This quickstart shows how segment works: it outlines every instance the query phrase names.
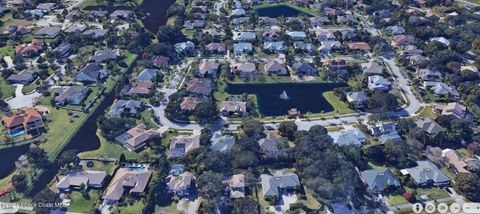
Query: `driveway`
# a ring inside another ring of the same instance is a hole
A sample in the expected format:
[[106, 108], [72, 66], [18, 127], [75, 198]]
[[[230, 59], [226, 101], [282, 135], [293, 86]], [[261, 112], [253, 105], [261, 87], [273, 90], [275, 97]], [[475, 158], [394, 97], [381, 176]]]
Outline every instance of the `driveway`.
[[34, 106], [41, 97], [42, 95], [39, 93], [35, 91], [36, 92], [26, 95], [22, 94], [23, 85], [17, 83], [15, 93], [15, 97], [14, 97], [6, 101], [9, 105], [11, 109], [21, 109], [30, 107]]

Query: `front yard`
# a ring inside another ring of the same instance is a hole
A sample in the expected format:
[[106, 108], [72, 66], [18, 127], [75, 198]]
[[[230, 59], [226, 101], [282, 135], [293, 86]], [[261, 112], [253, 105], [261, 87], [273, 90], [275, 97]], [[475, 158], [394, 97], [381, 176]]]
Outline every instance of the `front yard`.
[[100, 201], [100, 195], [97, 190], [90, 190], [88, 194], [90, 198], [84, 198], [81, 193], [77, 191], [73, 191], [70, 195], [71, 203], [68, 209], [69, 212], [88, 213], [94, 213], [94, 212]]

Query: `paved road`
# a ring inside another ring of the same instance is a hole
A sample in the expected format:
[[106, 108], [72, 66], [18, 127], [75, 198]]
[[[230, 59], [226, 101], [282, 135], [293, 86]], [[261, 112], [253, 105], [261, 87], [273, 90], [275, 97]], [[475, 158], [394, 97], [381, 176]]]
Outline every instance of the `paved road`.
[[480, 4], [472, 2], [468, 0], [455, 0], [455, 1], [463, 3], [467, 5], [474, 6], [475, 7], [480, 6]]
[[5, 101], [9, 104], [9, 105], [11, 109], [21, 109], [29, 107], [31, 107], [37, 103], [38, 99], [42, 96], [40, 93], [36, 92], [26, 95], [22, 94], [22, 90], [24, 86], [20, 84], [17, 84], [16, 87], [15, 93], [15, 97], [12, 98]]

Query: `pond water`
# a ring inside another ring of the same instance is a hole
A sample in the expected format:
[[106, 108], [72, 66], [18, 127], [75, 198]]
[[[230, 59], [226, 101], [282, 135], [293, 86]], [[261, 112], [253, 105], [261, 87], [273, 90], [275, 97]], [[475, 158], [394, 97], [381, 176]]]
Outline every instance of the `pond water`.
[[286, 115], [288, 110], [292, 108], [296, 108], [303, 113], [309, 112], [313, 113], [330, 112], [334, 110], [334, 109], [322, 95], [325, 92], [333, 90], [334, 88], [347, 86], [343, 83], [280, 83], [276, 84], [228, 84], [225, 90], [227, 93], [236, 95], [247, 94], [256, 94], [257, 96], [259, 110], [262, 115], [269, 116], [275, 116]]
[[140, 5], [140, 9], [141, 8], [149, 14], [146, 18], [142, 20], [143, 24], [144, 24], [145, 28], [154, 33], [156, 33], [157, 32], [159, 27], [166, 24], [167, 20], [166, 16], [167, 10], [175, 1], [176, 0], [143, 0], [142, 4]]
[[27, 152], [29, 147], [29, 143], [24, 145], [18, 146], [10, 148], [0, 150], [1, 163], [0, 172], [0, 179], [2, 179], [8, 176], [15, 168], [15, 162], [19, 157]]
[[301, 14], [308, 16], [310, 15], [308, 14], [307, 14], [297, 9], [287, 5], [274, 5], [268, 6], [269, 7], [259, 8], [255, 10], [257, 16], [265, 16], [273, 18], [277, 18], [282, 16], [285, 17], [295, 17]]

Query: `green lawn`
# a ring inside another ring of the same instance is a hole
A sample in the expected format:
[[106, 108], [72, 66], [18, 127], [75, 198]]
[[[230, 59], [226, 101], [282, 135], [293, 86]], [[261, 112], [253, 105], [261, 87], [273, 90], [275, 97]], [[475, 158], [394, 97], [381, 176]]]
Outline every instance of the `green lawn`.
[[112, 162], [111, 162], [93, 161], [93, 167], [87, 169], [92, 170], [104, 171], [106, 172], [110, 175], [112, 175], [117, 166]]
[[17, 88], [13, 85], [8, 84], [4, 79], [0, 77], [0, 89], [2, 93], [2, 95], [1, 99], [3, 100], [14, 95], [15, 93], [15, 88]]
[[27, 94], [33, 92], [35, 89], [36, 91], [37, 85], [35, 83], [31, 83], [33, 84], [26, 85], [22, 88], [22, 92], [23, 94]]
[[95, 190], [90, 190], [89, 193], [90, 198], [88, 199], [83, 198], [82, 193], [78, 192], [79, 191], [74, 191], [70, 194], [71, 204], [68, 208], [69, 213], [70, 212], [89, 213], [94, 213], [96, 207], [100, 200], [100, 196], [98, 192]]
[[388, 196], [387, 200], [389, 205], [393, 206], [403, 204], [408, 203], [403, 197], [402, 195], [391, 195], [389, 196]]
[[131, 205], [118, 207], [120, 211], [120, 213], [130, 214], [137, 213], [142, 213], [142, 210], [144, 206], [143, 202], [139, 201], [138, 201]]
[[328, 102], [332, 105], [335, 110], [333, 110], [339, 113], [339, 114], [343, 114], [354, 113], [354, 111], [349, 108], [347, 104], [341, 101], [338, 97], [334, 95], [333, 91], [327, 91], [329, 92], [325, 92], [322, 94]]
[[315, 198], [310, 190], [305, 187], [305, 194], [307, 198], [306, 200], [300, 200], [304, 205], [310, 209], [317, 210], [319, 210], [322, 206], [322, 204], [316, 199]]
[[149, 109], [144, 111], [141, 114], [141, 119], [137, 122], [139, 123], [143, 123], [148, 126], [146, 127], [157, 129], [155, 128], [159, 128], [157, 124], [153, 121], [153, 110], [151, 109]]
[[437, 117], [437, 115], [433, 112], [433, 108], [429, 106], [426, 106], [420, 114], [423, 117], [427, 118], [436, 119]]
[[127, 159], [137, 159], [141, 157], [142, 153], [142, 152], [137, 153], [135, 152], [129, 151], [125, 149], [120, 145], [116, 143], [109, 142], [100, 134], [100, 130], [97, 130], [97, 136], [99, 137], [101, 144], [100, 148], [96, 150], [84, 152], [79, 154], [80, 159], [81, 158], [99, 158], [97, 157], [113, 158], [118, 159], [122, 153], [124, 154]]
[[13, 58], [15, 54], [15, 46], [11, 45], [7, 45], [5, 46], [0, 48], [0, 55], [3, 56], [9, 56]]

